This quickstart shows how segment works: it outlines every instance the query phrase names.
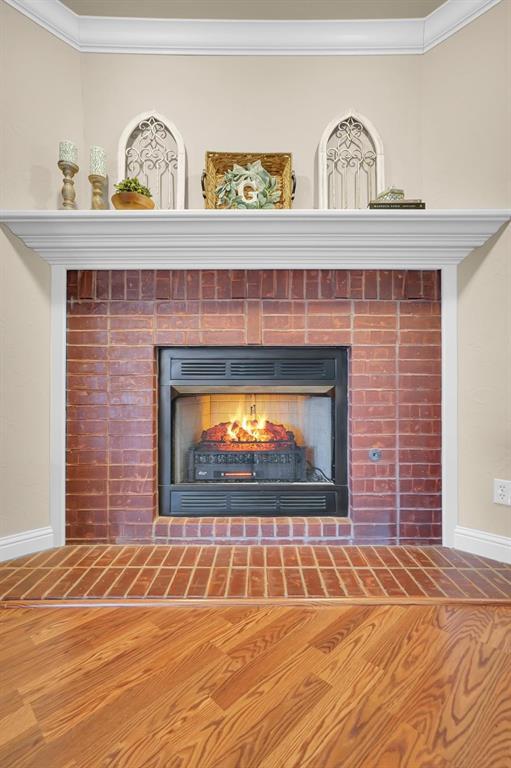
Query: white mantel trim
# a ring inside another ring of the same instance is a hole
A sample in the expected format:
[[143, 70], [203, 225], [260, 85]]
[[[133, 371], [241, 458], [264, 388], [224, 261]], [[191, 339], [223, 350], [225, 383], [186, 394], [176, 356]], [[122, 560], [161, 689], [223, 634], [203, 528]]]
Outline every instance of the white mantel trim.
[[442, 391], [441, 405], [442, 455], [442, 531], [444, 546], [454, 547], [454, 533], [458, 520], [458, 485], [459, 479], [458, 456], [458, 290], [457, 265], [443, 267], [441, 274], [441, 369]]
[[50, 356], [50, 520], [54, 535], [54, 546], [63, 546], [65, 542], [65, 528], [66, 460], [66, 384], [67, 362], [66, 345], [67, 323], [67, 270], [60, 266], [51, 266]]
[[49, 263], [73, 269], [158, 268], [180, 269], [185, 268], [260, 268], [431, 269], [457, 265], [473, 248], [483, 245], [511, 216], [510, 210], [382, 210], [285, 210], [251, 211], [226, 210], [142, 211], [5, 211], [0, 211], [0, 220], [29, 247]]
[[340, 20], [229, 20], [167, 19], [79, 16], [57, 0], [6, 0], [7, 3], [80, 52], [185, 55], [350, 55], [423, 54], [453, 34], [498, 3], [501, 0], [448, 0], [425, 18], [412, 19]]

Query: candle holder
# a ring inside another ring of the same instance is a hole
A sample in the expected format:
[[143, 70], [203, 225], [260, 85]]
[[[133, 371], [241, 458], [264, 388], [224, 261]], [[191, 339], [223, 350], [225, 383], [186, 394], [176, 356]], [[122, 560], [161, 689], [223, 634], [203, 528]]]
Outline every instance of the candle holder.
[[92, 209], [97, 210], [106, 209], [107, 207], [103, 196], [106, 177], [98, 174], [90, 174], [88, 178], [92, 188]]
[[79, 170], [79, 166], [72, 162], [65, 160], [59, 160], [58, 165], [59, 169], [62, 171], [64, 179], [63, 180], [62, 195], [63, 201], [61, 206], [65, 209], [76, 209], [77, 207], [76, 202], [75, 204], [76, 194], [73, 178]]

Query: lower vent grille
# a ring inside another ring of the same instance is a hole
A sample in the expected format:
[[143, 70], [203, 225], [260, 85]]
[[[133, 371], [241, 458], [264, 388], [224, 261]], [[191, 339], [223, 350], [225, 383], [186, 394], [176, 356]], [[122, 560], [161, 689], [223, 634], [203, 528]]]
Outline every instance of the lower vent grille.
[[295, 512], [300, 511], [305, 512], [306, 510], [325, 513], [327, 509], [327, 494], [317, 495], [311, 495], [313, 494], [300, 496], [296, 495], [288, 496], [282, 496], [280, 500], [280, 507], [282, 511], [291, 511]]
[[[176, 513], [186, 514], [209, 515], [213, 514], [217, 515], [226, 514], [228, 509], [227, 502], [228, 500], [226, 494], [210, 494], [194, 493], [176, 493], [172, 494], [172, 501], [177, 503]], [[173, 503], [171, 508], [175, 507]]]
[[257, 516], [324, 515], [333, 515], [338, 514], [337, 509], [338, 501], [336, 492], [289, 492], [275, 493], [263, 492], [209, 491], [205, 489], [201, 492], [187, 491], [171, 491], [171, 514], [179, 516], [239, 516], [252, 514]]

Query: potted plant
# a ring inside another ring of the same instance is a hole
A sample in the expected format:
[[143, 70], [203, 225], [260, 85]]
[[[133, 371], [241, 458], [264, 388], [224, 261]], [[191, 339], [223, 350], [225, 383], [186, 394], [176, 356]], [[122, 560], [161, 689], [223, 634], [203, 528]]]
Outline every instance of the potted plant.
[[154, 202], [151, 196], [150, 190], [139, 182], [138, 178], [126, 178], [114, 186], [117, 191], [111, 198], [112, 203], [116, 209], [130, 210], [149, 209], [154, 208]]

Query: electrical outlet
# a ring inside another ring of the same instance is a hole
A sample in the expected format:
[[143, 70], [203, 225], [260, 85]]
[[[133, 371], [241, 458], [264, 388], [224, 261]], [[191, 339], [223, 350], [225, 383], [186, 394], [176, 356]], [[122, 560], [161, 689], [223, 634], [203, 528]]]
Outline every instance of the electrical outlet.
[[498, 479], [494, 479], [494, 495], [493, 497], [494, 503], [504, 505], [511, 506], [511, 481], [507, 480]]

